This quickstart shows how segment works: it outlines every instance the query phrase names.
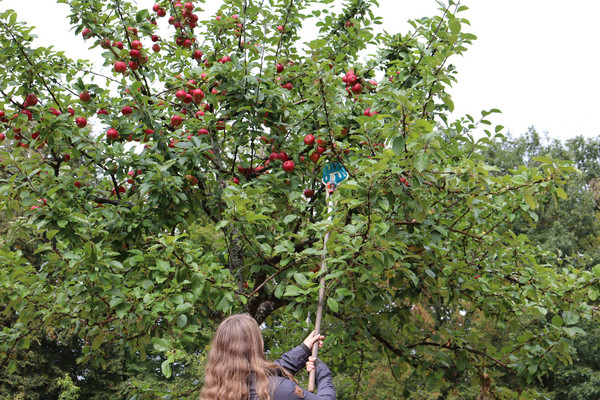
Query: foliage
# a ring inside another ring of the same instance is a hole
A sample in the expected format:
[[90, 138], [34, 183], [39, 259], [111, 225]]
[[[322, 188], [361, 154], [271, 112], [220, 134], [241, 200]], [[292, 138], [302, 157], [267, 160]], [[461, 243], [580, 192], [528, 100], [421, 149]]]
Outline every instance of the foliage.
[[80, 389], [74, 384], [71, 378], [68, 374], [65, 374], [64, 378], [58, 380], [57, 384], [62, 390], [58, 400], [78, 400], [79, 398], [78, 393]]
[[[509, 136], [502, 141], [494, 142], [484, 150], [485, 157], [490, 164], [499, 166], [501, 170], [507, 172], [521, 165], [533, 165], [535, 157], [548, 155], [570, 161], [580, 169], [581, 173], [571, 178], [564, 187], [570, 198], [558, 204], [550, 201], [540, 207], [538, 211], [538, 223], [534, 225], [516, 224], [536, 242], [549, 249], [561, 254], [560, 263], [592, 268], [600, 262], [597, 245], [600, 235], [598, 215], [598, 193], [597, 182], [600, 177], [598, 169], [599, 139], [578, 137], [562, 142], [543, 137], [532, 128], [528, 132], [518, 137]], [[600, 338], [598, 334], [598, 321], [581, 321], [577, 326], [588, 332], [585, 337], [572, 341], [572, 351], [573, 365], [557, 367], [542, 380], [544, 387], [553, 392], [553, 398], [558, 400], [585, 399], [597, 399], [600, 394], [597, 383], [600, 371], [600, 362], [597, 349]], [[587, 295], [592, 299], [598, 298], [597, 290], [592, 287]]]
[[540, 165], [536, 158], [547, 156], [572, 162], [578, 169], [580, 173], [570, 178], [563, 188], [569, 197], [560, 202], [550, 200], [540, 203], [535, 224], [530, 224], [525, 221], [513, 224], [517, 231], [527, 234], [530, 239], [551, 251], [556, 251], [561, 257], [562, 262], [581, 267], [590, 268], [600, 263], [600, 255], [597, 244], [600, 233], [600, 222], [596, 215], [600, 202], [598, 183], [600, 178], [599, 161], [600, 141], [596, 138], [585, 139], [581, 137], [570, 138], [562, 144], [559, 140], [541, 136], [532, 127], [528, 132], [518, 137], [507, 136], [503, 141], [495, 141], [482, 151], [488, 163], [499, 167], [501, 174], [517, 169], [522, 165]]
[[[460, 382], [481, 398], [494, 394], [498, 398], [540, 398], [531, 383], [558, 362], [570, 362], [568, 339], [584, 332], [573, 324], [591, 317], [595, 299], [588, 298], [588, 289], [597, 289], [600, 270], [555, 269], [554, 258], [510, 226], [516, 220], [536, 221], [538, 208], [550, 198], [564, 198], [563, 180], [576, 168], [548, 157], [537, 157], [539, 163], [500, 175], [479, 154], [501, 127], [488, 132], [490, 110], [451, 122], [447, 114], [455, 108], [447, 89], [455, 80], [451, 56], [462, 55], [475, 36], [465, 31], [469, 23], [459, 15], [467, 8], [452, 0], [440, 6], [440, 15], [416, 20], [407, 34], [374, 34], [373, 1], [349, 0], [340, 12], [333, 11], [329, 0], [251, 2], [226, 0], [217, 15], [198, 22], [183, 4], [160, 0], [156, 11], [137, 9], [131, 1], [58, 0], [71, 6], [74, 30], [103, 54], [108, 73], [88, 62], [71, 60], [49, 48], [31, 48], [31, 30], [10, 10], [0, 14], [0, 61], [7, 69], [0, 82], [2, 126], [8, 133], [2, 157], [1, 208], [8, 216], [24, 215], [12, 224], [13, 237], [36, 244], [32, 254], [5, 243], [0, 245], [0, 292], [5, 316], [16, 320], [2, 329], [0, 362], [11, 373], [17, 368], [17, 355], [41, 329], [72, 330], [83, 344], [80, 362], [106, 366], [112, 346], [129, 356], [159, 360], [164, 377], [176, 377], [178, 364], [202, 355], [215, 323], [231, 312], [245, 311], [274, 331], [287, 330], [288, 337], [275, 339], [276, 348], [302, 339], [314, 314], [320, 258], [328, 258], [327, 360], [337, 372], [352, 376], [361, 366], [361, 349], [372, 349], [373, 362], [389, 359], [390, 374], [401, 382], [405, 399], [423, 391], [450, 394]], [[341, 161], [351, 176], [334, 194], [335, 211], [329, 223], [320, 176], [324, 163]], [[145, 389], [170, 391], [173, 396], [185, 396], [202, 384], [197, 379], [195, 388], [133, 385], [132, 399], [148, 398]], [[494, 344], [472, 327], [481, 317], [503, 331], [503, 340]], [[299, 28], [316, 19], [317, 37], [304, 43]], [[317, 148], [302, 141], [309, 133], [321, 139]], [[376, 45], [377, 55], [362, 57], [367, 45]], [[485, 127], [486, 138], [475, 141], [473, 131]], [[325, 252], [320, 240], [328, 230], [332, 232]], [[515, 377], [507, 384], [497, 381], [504, 373]], [[150, 49], [153, 33], [160, 48]]]

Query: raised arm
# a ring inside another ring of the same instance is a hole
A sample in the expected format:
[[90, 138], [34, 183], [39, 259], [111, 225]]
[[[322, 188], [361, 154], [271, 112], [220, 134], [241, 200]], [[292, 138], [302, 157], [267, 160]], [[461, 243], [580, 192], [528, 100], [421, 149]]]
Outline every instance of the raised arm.
[[292, 381], [284, 378], [279, 377], [274, 392], [273, 400], [336, 400], [336, 392], [332, 380], [332, 375], [326, 364], [317, 359], [315, 363], [316, 373], [316, 381], [317, 393], [309, 393], [306, 389], [302, 388]]
[[280, 359], [276, 360], [275, 363], [281, 366], [294, 375], [299, 371], [304, 368], [309, 357], [312, 353], [311, 349], [315, 342], [319, 341], [319, 347], [322, 347], [322, 341], [325, 336], [319, 336], [313, 331], [303, 342], [302, 344], [282, 355]]

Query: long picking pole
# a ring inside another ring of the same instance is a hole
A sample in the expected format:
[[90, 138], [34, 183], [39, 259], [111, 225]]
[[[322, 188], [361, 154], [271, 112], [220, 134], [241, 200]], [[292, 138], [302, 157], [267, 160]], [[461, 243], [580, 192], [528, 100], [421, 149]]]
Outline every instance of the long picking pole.
[[[315, 330], [316, 334], [320, 336], [321, 323], [325, 300], [325, 277], [327, 273], [326, 255], [325, 253], [322, 257], [320, 271], [321, 277], [320, 277], [318, 301], [318, 306], [316, 315]], [[333, 203], [330, 199], [330, 188], [327, 186], [326, 195], [326, 199], [328, 203], [328, 212], [329, 216], [327, 220], [331, 222], [333, 215], [332, 216], [333, 209]], [[316, 368], [310, 372], [309, 377], [308, 389], [310, 392], [314, 392], [315, 386]], [[316, 359], [318, 354], [319, 344], [319, 339], [314, 344], [312, 350], [312, 357]], [[324, 250], [327, 251], [327, 242], [331, 233], [327, 231], [324, 237]]]

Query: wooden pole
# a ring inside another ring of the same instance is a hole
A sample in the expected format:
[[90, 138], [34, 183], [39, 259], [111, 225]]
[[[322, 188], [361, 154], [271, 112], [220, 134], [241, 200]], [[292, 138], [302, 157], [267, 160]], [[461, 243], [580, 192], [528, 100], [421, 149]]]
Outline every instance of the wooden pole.
[[[321, 277], [320, 277], [318, 301], [318, 305], [315, 324], [315, 331], [318, 337], [320, 336], [322, 316], [323, 314], [325, 299], [325, 277], [327, 273], [326, 254], [323, 254], [320, 270]], [[309, 377], [308, 389], [310, 392], [314, 392], [315, 386], [316, 368], [310, 372]], [[330, 193], [328, 187], [326, 193], [326, 198], [328, 202], [328, 215], [329, 213], [328, 221], [332, 221], [333, 204], [329, 199]], [[312, 356], [315, 360], [318, 355], [319, 343], [319, 339], [313, 345], [312, 352]], [[327, 251], [327, 243], [330, 233], [329, 231], [325, 234], [324, 241], [324, 250]]]

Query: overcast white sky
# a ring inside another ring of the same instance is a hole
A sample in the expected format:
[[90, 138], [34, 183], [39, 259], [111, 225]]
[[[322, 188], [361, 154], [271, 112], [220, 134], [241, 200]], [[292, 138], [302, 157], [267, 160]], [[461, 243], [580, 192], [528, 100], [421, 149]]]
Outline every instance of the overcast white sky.
[[[600, 114], [600, 86], [597, 18], [600, 14], [600, 0], [572, 0], [568, 2], [555, 0], [462, 0], [471, 9], [461, 14], [471, 22], [470, 32], [479, 37], [464, 57], [452, 60], [459, 70], [458, 82], [452, 90], [457, 115], [468, 113], [478, 117], [481, 109], [500, 108], [503, 114], [494, 118], [493, 123], [504, 125], [511, 133], [519, 135], [533, 124], [540, 132], [547, 131], [550, 137], [566, 139], [579, 135], [590, 137], [600, 135], [600, 126], [593, 117]], [[54, 45], [57, 50], [62, 50], [72, 57], [93, 59], [100, 56], [98, 51], [90, 53], [81, 37], [74, 36], [66, 19], [68, 7], [50, 0], [0, 0], [0, 11], [15, 9], [21, 20], [36, 26], [35, 33], [39, 36], [38, 43], [43, 46]], [[383, 17], [383, 28], [390, 32], [406, 32], [409, 28], [408, 19], [434, 15], [438, 6], [434, 0], [379, 0], [380, 7], [376, 14]], [[139, 6], [151, 8], [155, 0], [138, 0]], [[206, 2], [220, 5], [221, 1], [210, 0]], [[217, 6], [205, 7], [213, 13]]]

